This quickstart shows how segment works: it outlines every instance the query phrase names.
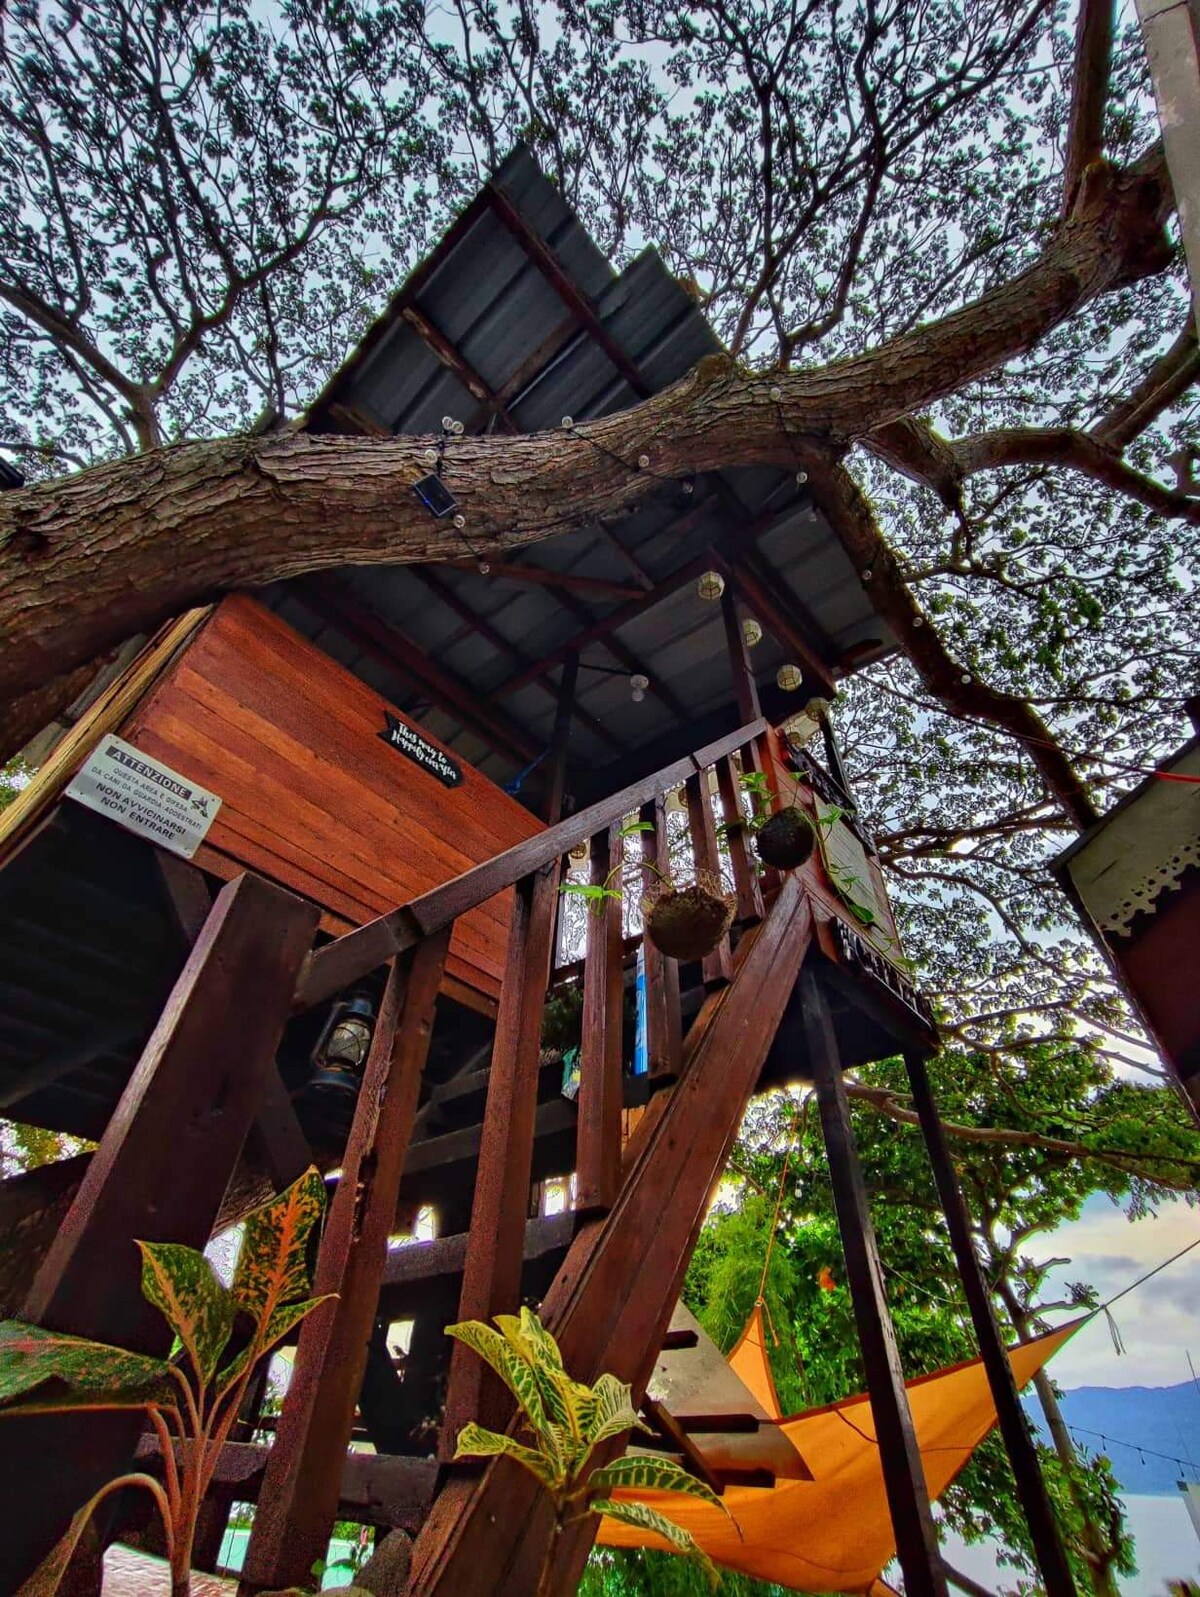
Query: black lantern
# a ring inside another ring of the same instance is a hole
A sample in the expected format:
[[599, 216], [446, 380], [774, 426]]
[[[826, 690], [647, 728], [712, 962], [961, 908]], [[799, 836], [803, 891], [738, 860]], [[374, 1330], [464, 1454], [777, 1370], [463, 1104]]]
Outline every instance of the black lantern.
[[374, 1030], [375, 1010], [372, 1000], [365, 994], [358, 993], [334, 1004], [311, 1056], [313, 1072], [308, 1085], [310, 1091], [353, 1098], [359, 1090]]

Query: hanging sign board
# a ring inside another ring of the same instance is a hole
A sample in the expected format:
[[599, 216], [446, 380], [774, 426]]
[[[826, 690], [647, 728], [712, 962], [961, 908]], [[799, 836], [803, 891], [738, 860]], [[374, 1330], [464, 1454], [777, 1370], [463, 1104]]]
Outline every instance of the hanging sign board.
[[818, 822], [818, 838], [826, 873], [837, 894], [849, 908], [862, 937], [893, 963], [901, 960], [901, 954], [891, 910], [871, 868], [863, 844], [852, 829], [838, 815], [838, 810], [818, 796], [815, 800]]
[[427, 740], [411, 726], [385, 711], [386, 729], [378, 734], [379, 737], [449, 788], [457, 787], [463, 780], [461, 769], [447, 753]]
[[221, 804], [220, 798], [120, 738], [106, 735], [66, 789], [67, 796], [118, 823], [129, 831], [186, 858], [191, 858], [205, 837]]

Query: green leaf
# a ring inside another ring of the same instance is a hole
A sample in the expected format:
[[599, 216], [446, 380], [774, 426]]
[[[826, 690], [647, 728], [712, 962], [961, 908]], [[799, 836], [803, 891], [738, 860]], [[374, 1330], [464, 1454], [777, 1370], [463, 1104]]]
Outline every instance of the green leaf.
[[658, 1535], [677, 1551], [694, 1558], [704, 1570], [710, 1581], [715, 1584], [717, 1577], [716, 1567], [695, 1541], [691, 1534], [659, 1512], [641, 1503], [598, 1499], [590, 1504], [590, 1512], [607, 1515], [614, 1519]]
[[640, 1427], [639, 1417], [631, 1402], [631, 1387], [606, 1372], [600, 1376], [593, 1389], [595, 1405], [586, 1435], [588, 1443], [593, 1447], [625, 1431]]
[[161, 1400], [171, 1390], [167, 1363], [96, 1342], [10, 1321], [0, 1322], [0, 1404], [8, 1404], [52, 1380], [62, 1381], [69, 1393], [38, 1399], [39, 1406], [89, 1407], [102, 1397], [106, 1406], [143, 1406]]
[[231, 1334], [234, 1316], [234, 1301], [204, 1254], [180, 1244], [137, 1242], [142, 1254], [142, 1295], [161, 1312], [185, 1349], [202, 1385], [210, 1381]]
[[554, 1463], [542, 1453], [525, 1446], [509, 1436], [500, 1434], [470, 1422], [459, 1432], [454, 1458], [473, 1457], [504, 1456], [512, 1458], [550, 1489], [554, 1490], [563, 1484], [562, 1471], [556, 1468]]
[[251, 1212], [245, 1219], [243, 1237], [231, 1291], [236, 1306], [252, 1315], [256, 1323], [264, 1323], [279, 1305], [304, 1296], [310, 1285], [307, 1257], [308, 1238], [324, 1210], [325, 1186], [315, 1167], [311, 1167], [279, 1196]]
[[541, 1394], [532, 1369], [524, 1360], [515, 1354], [504, 1338], [494, 1329], [479, 1321], [466, 1321], [445, 1327], [445, 1333], [468, 1346], [488, 1363], [506, 1384], [517, 1399], [531, 1427], [545, 1445], [556, 1451], [558, 1446], [552, 1423], [547, 1416]]
[[239, 1353], [220, 1374], [219, 1389], [222, 1395], [231, 1388], [244, 1371], [252, 1355], [255, 1360], [267, 1353], [297, 1324], [321, 1304], [337, 1296], [337, 1294], [325, 1294], [320, 1296], [281, 1306], [275, 1309], [261, 1329], [258, 1336]]
[[640, 1454], [625, 1456], [593, 1472], [589, 1479], [589, 1488], [606, 1491], [624, 1490], [640, 1492], [648, 1490], [675, 1492], [696, 1497], [728, 1513], [725, 1504], [707, 1485], [669, 1459]]

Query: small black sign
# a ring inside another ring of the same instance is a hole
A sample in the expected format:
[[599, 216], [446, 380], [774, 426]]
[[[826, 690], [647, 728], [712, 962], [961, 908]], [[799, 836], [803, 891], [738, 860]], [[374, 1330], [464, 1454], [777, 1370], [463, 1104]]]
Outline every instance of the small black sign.
[[449, 755], [426, 740], [416, 730], [385, 711], [386, 729], [378, 733], [379, 737], [437, 779], [449, 789], [460, 785], [463, 779], [461, 768]]

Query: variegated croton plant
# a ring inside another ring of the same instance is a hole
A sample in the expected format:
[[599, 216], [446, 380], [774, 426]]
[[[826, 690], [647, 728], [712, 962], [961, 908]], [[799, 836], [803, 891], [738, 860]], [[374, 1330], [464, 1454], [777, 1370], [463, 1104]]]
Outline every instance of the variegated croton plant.
[[94, 1508], [110, 1493], [136, 1484], [153, 1494], [166, 1530], [173, 1597], [187, 1597], [196, 1518], [253, 1372], [260, 1359], [324, 1299], [309, 1297], [308, 1241], [325, 1205], [324, 1183], [312, 1167], [288, 1189], [247, 1216], [233, 1281], [226, 1288], [203, 1253], [179, 1244], [141, 1242], [143, 1294], [166, 1318], [177, 1343], [166, 1361], [12, 1321], [0, 1323], [0, 1415], [65, 1410], [144, 1409], [158, 1437], [163, 1459], [163, 1481], [145, 1473], [127, 1473], [107, 1483], [75, 1516], [65, 1536], [16, 1597], [53, 1597]]
[[600, 1465], [595, 1459], [597, 1448], [641, 1426], [628, 1385], [605, 1373], [591, 1387], [568, 1376], [556, 1341], [532, 1311], [522, 1306], [519, 1316], [497, 1315], [498, 1331], [477, 1320], [448, 1326], [445, 1333], [468, 1346], [491, 1366], [514, 1394], [533, 1445], [469, 1422], [459, 1431], [455, 1458], [508, 1456], [534, 1475], [551, 1499], [555, 1512], [554, 1533], [542, 1570], [537, 1597], [551, 1592], [558, 1540], [567, 1525], [589, 1516], [608, 1516], [655, 1533], [676, 1550], [695, 1557], [715, 1581], [715, 1569], [687, 1531], [646, 1503], [614, 1498], [616, 1491], [678, 1492], [698, 1498], [728, 1512], [711, 1488], [671, 1460], [637, 1452]]

